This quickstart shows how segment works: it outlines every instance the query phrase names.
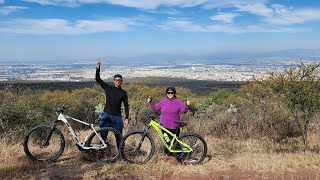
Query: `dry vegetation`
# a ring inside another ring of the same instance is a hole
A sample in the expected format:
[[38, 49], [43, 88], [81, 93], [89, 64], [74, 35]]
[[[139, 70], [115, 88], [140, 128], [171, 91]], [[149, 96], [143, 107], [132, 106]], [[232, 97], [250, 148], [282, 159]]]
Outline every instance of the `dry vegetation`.
[[[275, 143], [267, 139], [252, 139], [240, 140], [221, 138], [217, 138], [209, 135], [204, 137], [208, 143], [208, 155], [202, 165], [192, 166], [174, 165], [161, 160], [162, 155], [162, 148], [158, 146], [156, 153], [150, 162], [144, 165], [131, 165], [121, 161], [111, 164], [93, 163], [84, 158], [85, 156], [74, 146], [69, 141], [62, 156], [55, 163], [35, 163], [30, 161], [23, 152], [23, 148], [21, 142], [14, 144], [7, 142], [4, 137], [1, 141], [0, 174], [0, 179], [35, 179], [42, 178], [89, 179], [125, 179], [179, 179], [185, 177], [200, 177], [205, 178], [220, 176], [216, 178], [227, 176], [238, 178], [247, 176], [256, 178], [269, 177], [299, 177], [320, 178], [320, 156], [318, 152], [310, 151], [305, 152], [301, 151], [292, 151], [292, 147], [286, 144]], [[315, 144], [319, 143], [320, 136], [314, 134], [309, 141]], [[294, 147], [298, 149], [303, 149], [303, 143], [299, 141], [300, 147]], [[156, 137], [156, 143], [159, 143]]]
[[[192, 101], [190, 111], [181, 117], [189, 123], [181, 132], [193, 131], [203, 136], [208, 144], [208, 155], [202, 165], [193, 166], [176, 165], [162, 160], [164, 155], [160, 140], [156, 135], [152, 134], [157, 146], [155, 156], [146, 165], [136, 165], [128, 164], [120, 160], [113, 164], [94, 163], [86, 159], [86, 155], [80, 152], [67, 133], [66, 128], [59, 126], [66, 138], [66, 147], [64, 153], [55, 163], [35, 163], [30, 161], [24, 153], [22, 145], [24, 134], [32, 127], [39, 124], [49, 124], [57, 117], [54, 113], [55, 109], [63, 104], [70, 106], [66, 114], [91, 123], [97, 124], [97, 118], [94, 112], [95, 106], [104, 102], [104, 95], [100, 87], [85, 88], [66, 91], [33, 90], [31, 89], [16, 91], [9, 88], [0, 90], [0, 179], [137, 179], [320, 179], [320, 140], [319, 113], [315, 111], [315, 115], [312, 119], [308, 119], [308, 145], [306, 149], [302, 136], [302, 132], [280, 95], [275, 93], [263, 83], [253, 81], [242, 86], [236, 91], [222, 89], [205, 96], [192, 93], [189, 89], [177, 86], [178, 98], [184, 100], [187, 96]], [[150, 87], [142, 82], [123, 85], [129, 94], [130, 114], [130, 124], [124, 133], [142, 128], [147, 120], [147, 114], [151, 111], [146, 102], [146, 98], [151, 95], [156, 102], [163, 98], [165, 88], [161, 86]], [[86, 135], [81, 126], [74, 126], [80, 135]]]

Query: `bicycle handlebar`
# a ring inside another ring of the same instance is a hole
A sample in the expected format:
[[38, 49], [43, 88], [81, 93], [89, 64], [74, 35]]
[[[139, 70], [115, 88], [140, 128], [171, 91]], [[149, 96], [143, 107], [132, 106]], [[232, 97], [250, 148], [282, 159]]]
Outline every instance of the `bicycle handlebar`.
[[148, 117], [153, 120], [155, 119], [155, 115], [152, 113], [148, 113]]
[[56, 113], [58, 114], [62, 113], [63, 115], [65, 111], [68, 106], [63, 105], [57, 109]]

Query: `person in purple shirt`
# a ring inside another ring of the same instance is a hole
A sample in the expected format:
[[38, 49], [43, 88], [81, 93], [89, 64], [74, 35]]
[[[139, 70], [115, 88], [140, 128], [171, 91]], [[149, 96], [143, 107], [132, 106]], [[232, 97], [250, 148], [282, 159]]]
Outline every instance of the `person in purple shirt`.
[[[161, 112], [160, 119], [160, 124], [171, 132], [179, 136], [180, 131], [179, 126], [180, 118], [180, 114], [188, 112], [188, 106], [190, 105], [190, 101], [187, 99], [185, 104], [178, 100], [176, 96], [176, 89], [172, 86], [167, 86], [166, 91], [167, 97], [161, 100], [158, 104], [154, 104], [151, 97], [149, 96], [148, 100], [147, 100], [152, 110], [156, 112]], [[171, 154], [165, 147], [164, 151], [166, 155], [172, 156], [172, 152]], [[168, 135], [171, 141], [172, 137], [173, 136]]]

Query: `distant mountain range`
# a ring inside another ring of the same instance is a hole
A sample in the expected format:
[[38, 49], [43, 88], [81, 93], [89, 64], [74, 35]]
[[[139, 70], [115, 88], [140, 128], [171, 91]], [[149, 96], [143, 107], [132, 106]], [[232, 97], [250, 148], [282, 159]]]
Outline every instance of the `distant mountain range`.
[[[189, 63], [212, 64], [276, 64], [292, 64], [293, 62], [306, 61], [320, 61], [320, 49], [288, 49], [286, 50], [273, 51], [256, 53], [252, 52], [223, 52], [203, 54], [196, 54], [196, 52], [182, 54], [176, 53], [156, 53], [136, 56], [118, 57], [113, 56], [105, 57], [101, 57], [101, 59], [109, 64], [119, 65], [138, 64], [148, 64], [153, 65], [166, 64], [179, 63], [177, 64]], [[86, 63], [90, 64], [95, 63], [95, 58], [89, 59], [91, 60], [86, 59], [72, 60], [56, 60], [52, 61], [42, 60], [27, 60], [21, 59], [16, 61], [12, 61], [0, 60], [0, 64], [12, 64], [13, 62], [17, 64], [43, 64], [48, 63], [59, 64], [63, 63], [67, 64], [72, 63]]]
[[144, 63], [152, 64], [177, 63], [184, 63], [188, 62], [206, 64], [262, 64], [290, 64], [293, 62], [314, 60], [319, 61], [320, 59], [320, 49], [291, 49], [287, 50], [283, 50], [266, 52], [254, 53], [235, 52], [231, 52], [204, 54], [195, 55], [189, 54], [176, 54], [172, 53], [162, 54], [151, 54], [133, 57], [128, 57], [124, 58], [120, 57], [105, 57], [105, 59], [109, 59], [111, 63], [137, 63], [146, 64]]

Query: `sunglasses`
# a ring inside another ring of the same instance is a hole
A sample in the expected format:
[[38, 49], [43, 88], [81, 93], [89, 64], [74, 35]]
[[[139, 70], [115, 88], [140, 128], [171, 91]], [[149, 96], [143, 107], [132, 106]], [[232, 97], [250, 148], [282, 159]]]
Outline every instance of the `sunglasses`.
[[167, 92], [167, 94], [174, 94], [174, 92]]
[[121, 79], [114, 79], [114, 81], [121, 82], [123, 80]]

